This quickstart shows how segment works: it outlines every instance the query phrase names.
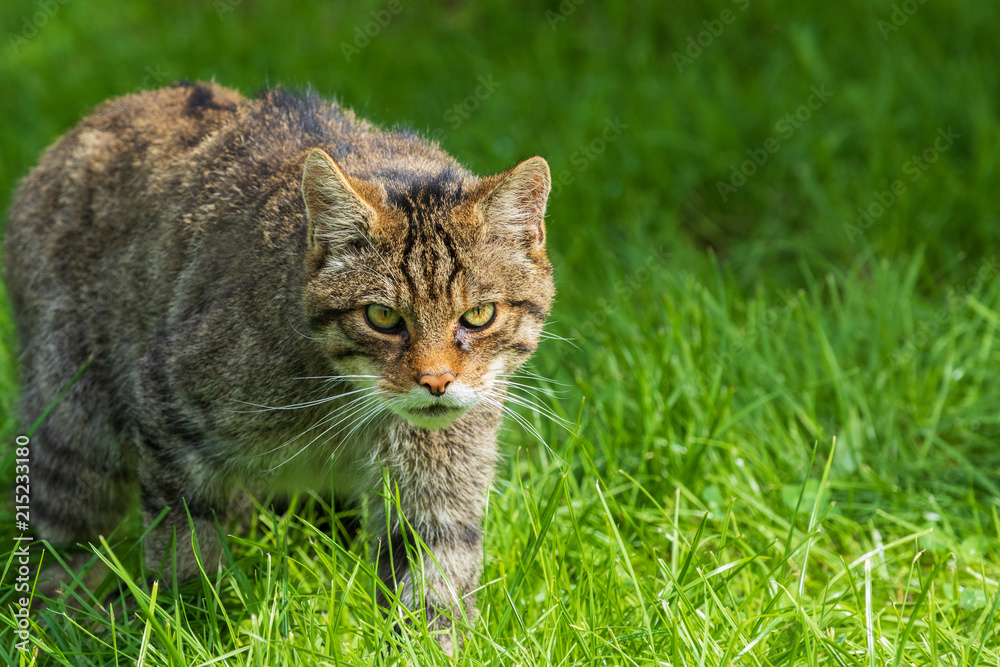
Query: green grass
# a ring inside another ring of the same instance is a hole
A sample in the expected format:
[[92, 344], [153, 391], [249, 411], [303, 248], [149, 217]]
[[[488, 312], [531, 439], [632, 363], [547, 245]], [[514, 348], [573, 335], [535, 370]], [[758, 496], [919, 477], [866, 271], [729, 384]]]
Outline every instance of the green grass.
[[[106, 3], [69, 0], [16, 52], [0, 43], [0, 207], [44, 147], [106, 97], [183, 78], [212, 78], [250, 92], [266, 83], [311, 84], [374, 120], [437, 133], [446, 149], [480, 172], [496, 172], [535, 152], [547, 156], [559, 183], [550, 203], [548, 236], [560, 291], [549, 331], [572, 341], [545, 340], [533, 364], [546, 404], [575, 423], [574, 434], [527, 413], [547, 447], [514, 422], [502, 433], [503, 455], [487, 518], [481, 612], [458, 663], [504, 665], [1000, 665], [1000, 281], [996, 264], [1000, 202], [997, 42], [1000, 5], [927, 2], [884, 39], [878, 20], [890, 21], [894, 3], [689, 2], [679, 5], [583, 2], [557, 20], [559, 4], [517, 7], [495, 0], [431, 10], [409, 3], [347, 63], [340, 47], [386, 3], [341, 4], [244, 0], [220, 16], [212, 2]], [[74, 617], [57, 606], [33, 615], [32, 654], [16, 653], [10, 628], [12, 511], [0, 509], [0, 662], [7, 664], [172, 664], [289, 665], [449, 664], [419, 618], [397, 635], [375, 610], [367, 534], [332, 536], [316, 524], [335, 510], [303, 497], [302, 511], [279, 518], [262, 509], [249, 535], [230, 536], [230, 567], [180, 590], [137, 584], [136, 528], [112, 539], [123, 611], [114, 618], [91, 601]], [[15, 422], [16, 372], [10, 317], [0, 306], [0, 436], [9, 444], [28, 427]], [[727, 8], [734, 18], [682, 72], [672, 58]], [[725, 199], [717, 184], [772, 138], [778, 149]], [[16, 0], [0, 7], [3, 35], [19, 32], [42, 4]], [[501, 84], [457, 125], [449, 111], [490, 77]], [[856, 218], [898, 180], [906, 189], [860, 234]], [[790, 134], [780, 122], [809, 101], [813, 85], [833, 93]], [[912, 162], [947, 128], [960, 135], [916, 173]], [[13, 480], [12, 455], [5, 445], [2, 480]]]

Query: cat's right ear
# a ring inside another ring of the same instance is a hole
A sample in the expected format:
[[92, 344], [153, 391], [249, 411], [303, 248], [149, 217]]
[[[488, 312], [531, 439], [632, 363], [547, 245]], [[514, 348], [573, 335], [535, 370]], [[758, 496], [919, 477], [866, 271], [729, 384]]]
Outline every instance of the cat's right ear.
[[[544, 220], [547, 200], [551, 187], [551, 177], [548, 164], [542, 157], [536, 156], [523, 161], [501, 176], [484, 180], [484, 184], [492, 189], [481, 205], [485, 221], [493, 233], [518, 240], [526, 245], [533, 252], [544, 252], [545, 236]], [[492, 184], [498, 177], [501, 181], [494, 188]]]
[[350, 243], [364, 238], [373, 229], [376, 218], [375, 209], [361, 197], [335, 162], [326, 152], [320, 149], [313, 149], [306, 158], [303, 171], [302, 191], [309, 222], [308, 237], [310, 250], [324, 249]]

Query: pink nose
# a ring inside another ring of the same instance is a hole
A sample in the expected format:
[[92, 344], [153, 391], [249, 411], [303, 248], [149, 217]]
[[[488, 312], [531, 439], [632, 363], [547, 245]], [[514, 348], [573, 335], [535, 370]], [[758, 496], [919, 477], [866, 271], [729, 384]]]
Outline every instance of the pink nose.
[[419, 383], [427, 388], [430, 393], [435, 396], [442, 396], [445, 392], [448, 386], [456, 379], [454, 374], [449, 371], [444, 373], [435, 375], [431, 374], [423, 374], [419, 379]]

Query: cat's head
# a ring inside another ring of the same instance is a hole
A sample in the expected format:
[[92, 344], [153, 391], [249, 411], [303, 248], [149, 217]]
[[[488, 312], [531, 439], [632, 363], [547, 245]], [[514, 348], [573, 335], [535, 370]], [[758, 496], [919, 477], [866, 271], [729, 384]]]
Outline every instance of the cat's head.
[[453, 166], [428, 177], [422, 164], [412, 171], [388, 171], [379, 178], [350, 179], [326, 153], [316, 149], [306, 158], [302, 189], [309, 219], [308, 277], [303, 303], [312, 333], [337, 374], [350, 377], [359, 390], [358, 404], [368, 401], [421, 428], [443, 428], [480, 403], [500, 408], [506, 379], [535, 351], [554, 295], [552, 268], [546, 256], [544, 214], [551, 183], [548, 165], [540, 156], [526, 160], [505, 173], [479, 180]]

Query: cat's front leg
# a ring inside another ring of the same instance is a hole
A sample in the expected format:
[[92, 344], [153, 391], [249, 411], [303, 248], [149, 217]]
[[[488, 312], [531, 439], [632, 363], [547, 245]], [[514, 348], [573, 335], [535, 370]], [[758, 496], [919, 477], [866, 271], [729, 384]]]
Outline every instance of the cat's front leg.
[[[392, 430], [388, 441], [380, 453], [380, 462], [388, 474], [391, 510], [377, 519], [383, 522], [377, 555], [379, 575], [390, 589], [397, 591], [403, 604], [411, 609], [423, 609], [433, 630], [447, 630], [464, 617], [471, 621], [476, 615], [475, 596], [482, 570], [482, 521], [496, 460], [495, 429], [470, 417], [442, 430], [426, 430], [404, 425]], [[462, 641], [460, 633], [440, 632], [438, 640], [449, 655]], [[402, 518], [393, 505], [397, 496]], [[414, 533], [427, 548], [415, 544]], [[411, 563], [408, 552], [420, 560]]]
[[[202, 568], [213, 575], [221, 564], [222, 548], [216, 522], [226, 523], [229, 513], [229, 494], [222, 484], [206, 484], [200, 477], [198, 469], [185, 468], [182, 463], [190, 463], [192, 457], [180, 458], [176, 449], [159, 444], [155, 449], [147, 446], [142, 453], [140, 461], [141, 499], [145, 528], [148, 532], [144, 541], [145, 565], [154, 577], [170, 583], [174, 578], [181, 582], [199, 577]], [[166, 508], [167, 514], [159, 518]]]

